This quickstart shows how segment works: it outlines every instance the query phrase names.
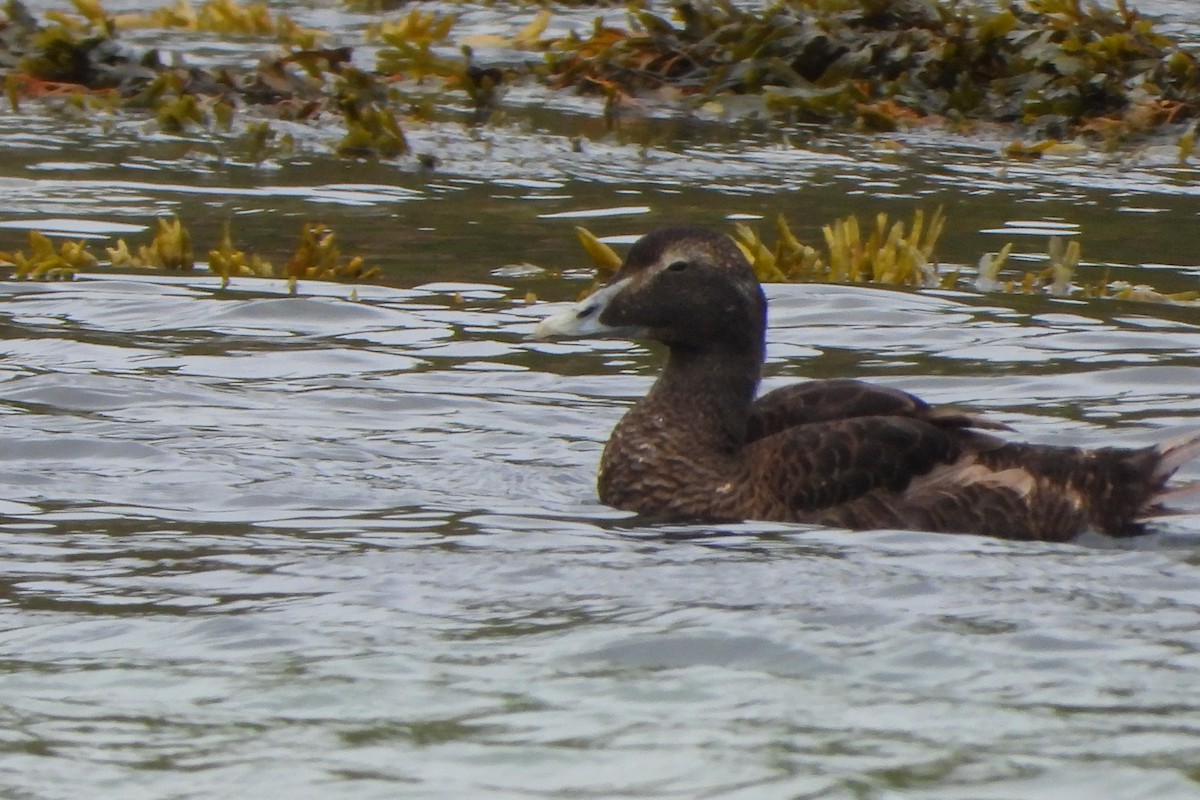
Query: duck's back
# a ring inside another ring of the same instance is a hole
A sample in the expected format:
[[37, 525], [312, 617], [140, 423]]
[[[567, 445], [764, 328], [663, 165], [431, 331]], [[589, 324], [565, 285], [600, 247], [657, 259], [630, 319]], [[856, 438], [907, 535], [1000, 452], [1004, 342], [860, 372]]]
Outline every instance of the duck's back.
[[[1088, 528], [1116, 536], [1134, 535], [1177, 466], [1200, 451], [1200, 436], [1191, 436], [1166, 446], [1135, 449], [1108, 448], [1093, 450], [1005, 442], [976, 429], [1006, 427], [965, 412], [933, 407], [904, 392], [851, 380], [831, 380], [797, 384], [765, 394], [753, 405], [745, 455], [758, 482], [784, 501], [791, 519], [854, 528], [906, 528], [947, 532], [970, 532], [1016, 539], [1069, 540]], [[777, 506], [771, 517], [781, 517]]]

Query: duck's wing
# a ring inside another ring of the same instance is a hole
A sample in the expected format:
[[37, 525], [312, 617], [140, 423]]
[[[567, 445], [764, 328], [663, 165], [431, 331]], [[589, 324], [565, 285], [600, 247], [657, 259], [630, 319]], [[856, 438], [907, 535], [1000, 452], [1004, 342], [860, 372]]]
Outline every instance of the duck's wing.
[[974, 433], [959, 426], [945, 426], [914, 417], [896, 416], [863, 416], [790, 426], [781, 431], [749, 443], [742, 451], [743, 467], [749, 473], [747, 483], [767, 495], [759, 501], [777, 503], [796, 513], [825, 509], [848, 503], [879, 489], [900, 494], [914, 481], [936, 469], [970, 458], [980, 449], [999, 445], [989, 436]]
[[957, 409], [933, 407], [917, 397], [901, 390], [852, 379], [829, 379], [793, 384], [768, 392], [757, 399], [752, 406], [747, 429], [747, 441], [750, 442], [779, 433], [793, 426], [861, 417], [903, 417], [925, 421], [939, 427], [1009, 429], [1006, 425]]
[[853, 418], [795, 426], [752, 443], [745, 448], [746, 464], [761, 488], [791, 519], [856, 528], [899, 528], [984, 534], [1006, 538], [1066, 541], [1089, 529], [1115, 536], [1132, 536], [1142, 531], [1141, 520], [1163, 511], [1163, 504], [1193, 487], [1167, 487], [1167, 481], [1182, 464], [1200, 455], [1200, 433], [1194, 432], [1160, 445], [1135, 449], [1105, 448], [1096, 450], [1004, 442], [990, 435], [959, 426], [901, 416]]
[[779, 517], [857, 529], [902, 528], [916, 530], [981, 533], [1005, 538], [1065, 540], [1074, 536], [1088, 520], [1077, 495], [1059, 492], [1053, 482], [991, 453], [1008, 447], [1001, 440], [963, 425], [896, 415], [859, 417], [798, 425], [752, 443], [745, 448], [746, 466], [759, 490], [769, 495], [757, 501], [775, 503], [784, 510]]

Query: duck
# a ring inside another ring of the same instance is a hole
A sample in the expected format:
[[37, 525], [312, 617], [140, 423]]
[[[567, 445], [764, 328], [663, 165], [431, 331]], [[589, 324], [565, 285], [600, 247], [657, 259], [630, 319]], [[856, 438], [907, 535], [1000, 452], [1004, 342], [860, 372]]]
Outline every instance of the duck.
[[1165, 511], [1164, 503], [1181, 490], [1167, 483], [1178, 468], [1200, 453], [1200, 430], [1149, 447], [1091, 449], [1010, 441], [1003, 433], [1011, 428], [982, 414], [928, 403], [900, 389], [848, 378], [810, 380], [758, 394], [765, 357], [768, 301], [743, 252], [730, 237], [707, 228], [684, 226], [656, 230], [638, 238], [609, 282], [571, 307], [538, 322], [531, 338], [610, 337], [657, 341], [667, 348], [665, 365], [647, 394], [632, 405], [614, 427], [600, 458], [597, 487], [601, 503], [655, 520], [702, 522], [757, 520], [803, 523], [856, 530], [893, 529], [982, 535], [1007, 539], [1067, 542], [1088, 531], [1126, 538], [1146, 531], [1145, 519]]

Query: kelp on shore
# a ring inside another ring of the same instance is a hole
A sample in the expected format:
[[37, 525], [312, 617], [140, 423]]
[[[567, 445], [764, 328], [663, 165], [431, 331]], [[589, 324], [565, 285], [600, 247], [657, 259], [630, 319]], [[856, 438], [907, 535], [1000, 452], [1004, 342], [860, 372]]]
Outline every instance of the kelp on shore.
[[869, 129], [891, 129], [910, 121], [936, 119], [958, 124], [973, 120], [1018, 124], [1028, 130], [1059, 137], [1087, 133], [1110, 138], [1144, 133], [1164, 123], [1194, 119], [1200, 110], [1200, 68], [1196, 59], [1121, 0], [1111, 8], [1078, 0], [1026, 0], [999, 5], [964, 2], [781, 0], [758, 10], [736, 6], [726, 0], [689, 0], [676, 4], [673, 19], [644, 9], [630, 9], [628, 29], [597, 25], [591, 32], [554, 45], [548, 60], [557, 85], [633, 95], [667, 89], [717, 102], [724, 96], [758, 96], [762, 112], [804, 120], [847, 122]]
[[[84, 96], [94, 110], [152, 112], [164, 129], [178, 131], [195, 126], [227, 126], [234, 113], [254, 109], [260, 118], [305, 121], [340, 118], [346, 133], [333, 150], [349, 157], [393, 158], [410, 154], [403, 130], [406, 115], [425, 113], [413, 93], [449, 98], [467, 108], [469, 125], [485, 122], [501, 101], [502, 86], [517, 80], [537, 81], [550, 89], [598, 92], [608, 100], [604, 118], [611, 124], [624, 99], [655, 97], [710, 112], [737, 107], [737, 118], [748, 114], [882, 130], [919, 122], [961, 126], [979, 121], [1012, 125], [1020, 134], [1058, 139], [1084, 136], [1112, 144], [1178, 123], [1182, 138], [1194, 134], [1183, 125], [1200, 116], [1200, 63], [1123, 0], [1109, 6], [1075, 0], [1018, 0], [1000, 6], [959, 0], [777, 0], [757, 9], [736, 6], [727, 0], [678, 0], [667, 14], [631, 1], [625, 27], [601, 23], [565, 36], [545, 36], [553, 12], [544, 8], [527, 28], [508, 37], [459, 37], [454, 14], [409, 7], [393, 13], [384, 2], [361, 42], [335, 42], [261, 3], [209, 0], [195, 9], [186, 0], [138, 14], [111, 15], [95, 0], [73, 0], [77, 14], [51, 12], [39, 23], [15, 0], [9, 0], [7, 24], [0, 34], [0, 63], [7, 63], [6, 92], [13, 107], [35, 96]], [[120, 43], [120, 31], [143, 26], [207, 31], [229, 37], [275, 40], [281, 49], [252, 67], [205, 68], [170, 62], [153, 49], [138, 52]], [[471, 42], [531, 54], [505, 63], [479, 63]], [[381, 46], [373, 66], [354, 63], [355, 49], [368, 43]], [[1012, 148], [1010, 155], [1037, 156], [1037, 145]]]

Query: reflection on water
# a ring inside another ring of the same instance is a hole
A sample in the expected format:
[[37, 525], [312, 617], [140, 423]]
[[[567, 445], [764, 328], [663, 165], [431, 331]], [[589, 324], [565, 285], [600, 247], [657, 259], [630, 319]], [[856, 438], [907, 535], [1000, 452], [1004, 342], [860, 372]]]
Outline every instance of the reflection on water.
[[[655, 354], [618, 342], [527, 343], [522, 336], [545, 311], [502, 285], [453, 283], [404, 289], [362, 288], [355, 303], [341, 286], [306, 284], [296, 298], [281, 284], [245, 281], [224, 292], [206, 280], [102, 279], [58, 285], [8, 284], [0, 291], [2, 608], [0, 705], [6, 717], [0, 784], [22, 796], [192, 797], [226, 794], [314, 797], [844, 796], [1019, 797], [1052, 796], [1189, 797], [1195, 793], [1195, 679], [1200, 666], [1199, 512], [1166, 519], [1143, 541], [1056, 546], [910, 533], [855, 534], [778, 524], [647, 527], [594, 501], [593, 476], [601, 444], [624, 405], [652, 380]], [[768, 384], [806, 375], [863, 374], [919, 391], [934, 400], [983, 407], [1040, 441], [1145, 443], [1198, 418], [1197, 329], [1106, 304], [1041, 303], [1036, 318], [976, 297], [808, 286], [773, 288]]]

